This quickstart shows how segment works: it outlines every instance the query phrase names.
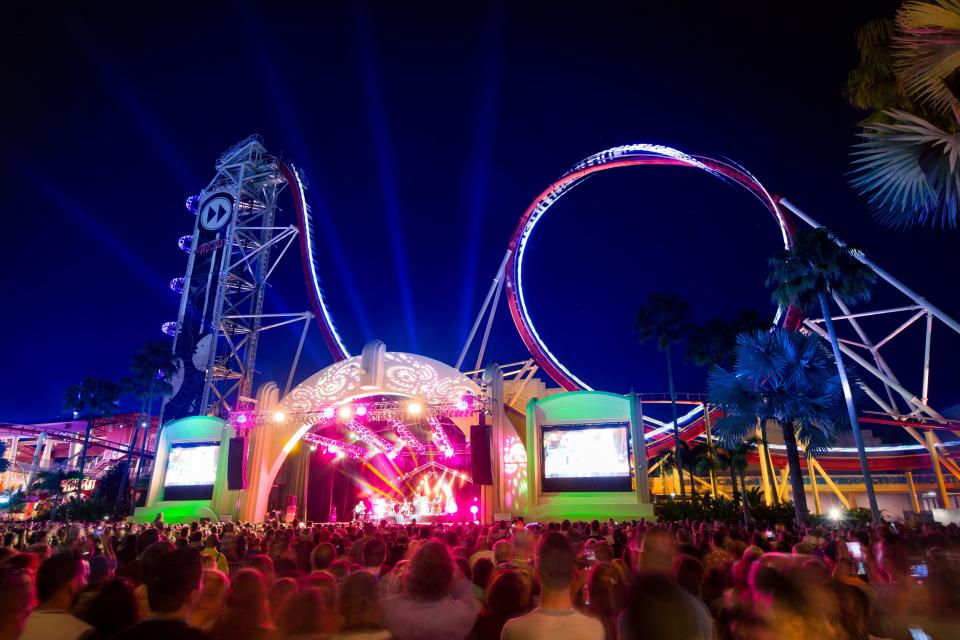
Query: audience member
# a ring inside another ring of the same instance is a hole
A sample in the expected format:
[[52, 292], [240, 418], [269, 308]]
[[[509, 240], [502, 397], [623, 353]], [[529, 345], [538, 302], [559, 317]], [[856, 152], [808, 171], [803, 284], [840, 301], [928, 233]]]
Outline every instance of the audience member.
[[141, 621], [116, 636], [117, 640], [168, 640], [172, 638], [179, 640], [205, 640], [209, 637], [203, 632], [190, 626], [187, 621], [199, 597], [201, 585], [202, 566], [199, 553], [192, 549], [180, 549], [168, 553], [153, 571], [147, 586], [147, 596], [151, 614], [150, 618]]
[[560, 638], [575, 640], [601, 640], [605, 637], [603, 624], [595, 618], [585, 615], [574, 608], [571, 587], [576, 569], [576, 553], [569, 539], [558, 532], [552, 531], [543, 535], [536, 552], [536, 574], [539, 579], [541, 591], [540, 605], [530, 613], [507, 622], [502, 631], [502, 640], [518, 640]]
[[384, 625], [398, 640], [461, 640], [469, 634], [479, 613], [479, 606], [473, 597], [470, 583], [462, 576], [454, 577], [454, 566], [447, 548], [441, 541], [428, 541], [419, 547], [409, 563], [404, 583], [406, 593], [384, 599], [382, 604]]
[[70, 551], [55, 554], [41, 564], [36, 574], [36, 598], [38, 603], [27, 619], [21, 638], [25, 640], [47, 640], [51, 638], [62, 638], [66, 640], [74, 640], [91, 636], [94, 630], [93, 626], [70, 613], [76, 598], [87, 583], [88, 571], [88, 564]]

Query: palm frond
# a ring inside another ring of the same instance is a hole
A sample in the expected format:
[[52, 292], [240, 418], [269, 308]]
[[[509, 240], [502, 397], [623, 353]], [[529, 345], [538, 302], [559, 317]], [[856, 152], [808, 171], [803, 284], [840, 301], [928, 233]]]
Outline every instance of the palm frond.
[[867, 198], [878, 220], [885, 225], [898, 228], [921, 225], [956, 227], [960, 194], [960, 134], [950, 134], [924, 119], [904, 111], [892, 110], [887, 113], [895, 120], [892, 124], [874, 123], [865, 125], [861, 133], [862, 142], [855, 145], [851, 185]]
[[916, 97], [936, 111], [945, 114], [957, 107], [958, 103], [946, 80], [960, 65], [960, 3], [955, 0], [936, 0], [935, 2], [921, 1], [907, 1], [898, 10], [896, 18], [897, 33], [894, 39], [896, 60], [895, 68], [907, 93]]
[[877, 18], [861, 26], [857, 31], [856, 37], [860, 58], [860, 64], [849, 73], [844, 92], [846, 98], [854, 107], [881, 112], [885, 109], [903, 107], [904, 98], [899, 79], [895, 73], [893, 53], [890, 46], [894, 36], [894, 21], [886, 18]]
[[719, 444], [726, 448], [734, 447], [738, 443], [742, 441], [750, 434], [754, 433], [757, 425], [757, 420], [755, 416], [745, 414], [724, 416], [716, 421], [713, 431]]
[[690, 303], [673, 293], [652, 293], [645, 304], [637, 310], [635, 328], [641, 343], [651, 340], [655, 341], [659, 350], [664, 351], [683, 338], [688, 327], [688, 322], [691, 312]]

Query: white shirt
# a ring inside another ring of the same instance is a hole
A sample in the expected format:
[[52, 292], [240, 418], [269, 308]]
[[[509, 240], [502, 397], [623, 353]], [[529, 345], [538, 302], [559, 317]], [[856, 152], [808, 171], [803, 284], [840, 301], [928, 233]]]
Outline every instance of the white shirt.
[[19, 640], [77, 640], [85, 637], [92, 633], [93, 627], [66, 611], [58, 609], [35, 609], [28, 617], [23, 633]]
[[605, 634], [603, 624], [597, 619], [581, 613], [574, 608], [564, 609], [550, 609], [538, 608], [528, 614], [508, 621], [502, 631], [501, 640], [604, 640]]

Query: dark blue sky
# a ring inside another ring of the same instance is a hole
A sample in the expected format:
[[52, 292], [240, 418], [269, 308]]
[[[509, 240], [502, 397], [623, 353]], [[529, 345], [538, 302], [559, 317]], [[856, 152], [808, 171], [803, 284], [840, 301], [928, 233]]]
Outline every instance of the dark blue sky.
[[[140, 342], [160, 337], [159, 325], [175, 317], [178, 300], [166, 284], [186, 268], [175, 239], [193, 229], [183, 199], [206, 185], [222, 150], [253, 132], [263, 136], [267, 149], [295, 160], [309, 177], [325, 291], [339, 327], [355, 353], [368, 338], [382, 338], [390, 349], [415, 351], [453, 363], [518, 217], [538, 191], [581, 158], [616, 144], [658, 142], [698, 154], [733, 159], [951, 313], [960, 315], [955, 289], [938, 286], [954, 276], [958, 233], [923, 231], [900, 233], [878, 228], [844, 179], [859, 114], [842, 99], [843, 79], [855, 63], [854, 28], [876, 14], [893, 12], [896, 2], [845, 2], [829, 11], [767, 2], [749, 6], [667, 3], [336, 4], [314, 3], [298, 8], [260, 3], [142, 6], [124, 3], [37, 12], [19, 8], [5, 24], [4, 249], [0, 420], [45, 418], [60, 414], [63, 388], [89, 374], [119, 379]], [[634, 310], [653, 290], [677, 291], [692, 301], [698, 321], [746, 306], [771, 310], [763, 283], [766, 257], [776, 248], [777, 231], [760, 204], [711, 178], [684, 169], [638, 169], [593, 179], [557, 204], [531, 240], [525, 275], [532, 314], [552, 350], [595, 388], [665, 391], [662, 359], [650, 345], [638, 347], [631, 328]], [[300, 311], [309, 307], [296, 262], [289, 262], [274, 281], [271, 309]], [[258, 365], [262, 379], [284, 379], [295, 337], [290, 331], [265, 340]], [[503, 363], [526, 355], [503, 307], [496, 324], [489, 356]], [[329, 363], [318, 333], [314, 332], [299, 378]], [[704, 372], [680, 367], [678, 389], [702, 392]], [[932, 394], [956, 393], [957, 379], [938, 377]], [[956, 356], [956, 342], [944, 341], [936, 358]]]

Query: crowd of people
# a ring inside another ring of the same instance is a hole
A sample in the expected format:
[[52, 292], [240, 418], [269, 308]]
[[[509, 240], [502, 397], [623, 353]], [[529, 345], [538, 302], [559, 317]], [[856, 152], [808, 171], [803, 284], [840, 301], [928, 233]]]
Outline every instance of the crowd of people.
[[898, 639], [909, 640], [960, 638], [960, 528], [936, 525], [792, 529], [736, 526], [696, 521], [660, 523], [606, 522], [496, 523], [492, 525], [400, 525], [393, 523], [278, 523], [197, 522], [187, 525], [5, 523], [0, 551], [0, 640], [157, 639], [263, 640], [328, 638], [334, 640], [636, 640]]

